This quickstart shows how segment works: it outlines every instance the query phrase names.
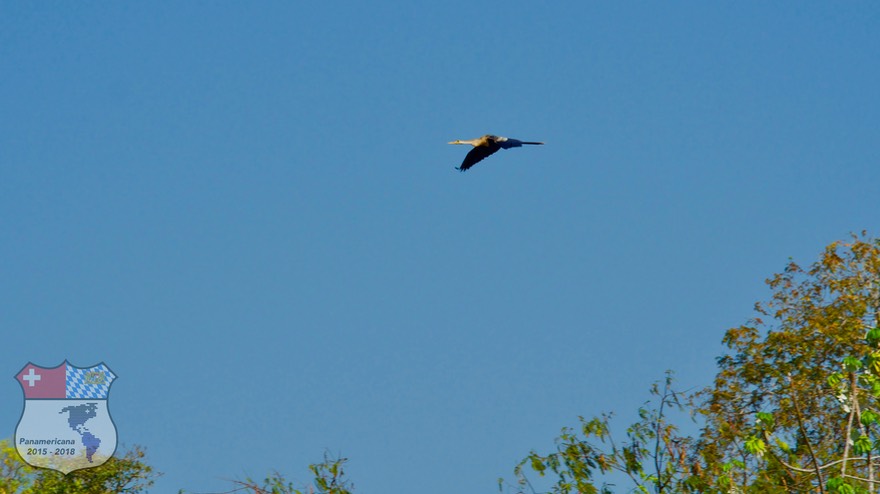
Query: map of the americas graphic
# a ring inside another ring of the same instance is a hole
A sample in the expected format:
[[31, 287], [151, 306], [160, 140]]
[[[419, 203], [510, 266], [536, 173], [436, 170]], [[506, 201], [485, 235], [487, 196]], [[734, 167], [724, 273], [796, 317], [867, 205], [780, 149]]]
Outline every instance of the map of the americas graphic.
[[96, 417], [97, 403], [86, 403], [80, 405], [64, 407], [59, 413], [60, 414], [67, 412], [68, 416], [68, 423], [69, 427], [80, 435], [83, 444], [86, 450], [86, 457], [91, 464], [94, 453], [98, 450], [101, 443], [101, 439], [92, 434], [86, 426], [86, 422], [95, 417]]

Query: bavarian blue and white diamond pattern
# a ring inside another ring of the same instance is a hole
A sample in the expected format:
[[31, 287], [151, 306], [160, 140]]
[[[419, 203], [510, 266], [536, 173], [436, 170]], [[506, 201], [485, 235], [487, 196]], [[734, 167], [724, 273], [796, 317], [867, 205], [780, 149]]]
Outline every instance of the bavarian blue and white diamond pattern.
[[116, 376], [112, 373], [106, 365], [102, 364], [89, 368], [78, 368], [68, 364], [66, 371], [66, 397], [69, 399], [107, 399], [110, 385]]

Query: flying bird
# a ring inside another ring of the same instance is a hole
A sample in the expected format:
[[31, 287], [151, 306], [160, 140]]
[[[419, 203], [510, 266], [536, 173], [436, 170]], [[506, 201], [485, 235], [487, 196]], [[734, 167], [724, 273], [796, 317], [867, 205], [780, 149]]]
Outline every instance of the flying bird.
[[510, 138], [491, 135], [485, 135], [479, 138], [470, 140], [456, 140], [448, 143], [451, 144], [469, 144], [475, 147], [468, 153], [460, 166], [455, 168], [462, 172], [466, 171], [477, 163], [501, 149], [507, 149], [524, 145], [543, 145], [543, 142], [528, 142]]

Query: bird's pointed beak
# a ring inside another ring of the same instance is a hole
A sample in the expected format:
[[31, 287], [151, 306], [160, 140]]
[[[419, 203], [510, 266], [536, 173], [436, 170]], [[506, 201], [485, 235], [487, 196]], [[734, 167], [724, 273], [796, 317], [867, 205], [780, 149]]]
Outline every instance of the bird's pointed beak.
[[460, 140], [457, 140], [453, 141], [447, 143], [449, 144], [461, 144], [461, 141]]

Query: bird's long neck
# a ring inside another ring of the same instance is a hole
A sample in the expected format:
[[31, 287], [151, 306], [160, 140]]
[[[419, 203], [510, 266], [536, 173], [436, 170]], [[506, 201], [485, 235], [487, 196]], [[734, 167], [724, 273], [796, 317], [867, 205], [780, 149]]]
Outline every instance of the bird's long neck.
[[477, 138], [479, 139], [465, 140], [457, 140], [450, 143], [450, 144], [454, 144], [469, 145], [475, 146], [479, 145], [481, 139]]

